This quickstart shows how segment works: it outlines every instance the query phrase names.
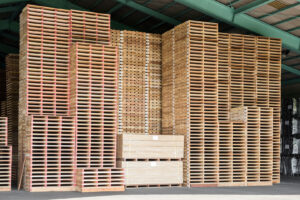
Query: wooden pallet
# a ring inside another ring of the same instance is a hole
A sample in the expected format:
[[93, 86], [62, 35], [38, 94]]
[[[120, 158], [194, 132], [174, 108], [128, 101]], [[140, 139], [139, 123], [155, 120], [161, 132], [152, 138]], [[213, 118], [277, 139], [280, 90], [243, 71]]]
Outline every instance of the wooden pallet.
[[84, 43], [76, 43], [72, 46], [71, 53], [71, 115], [76, 117], [77, 125], [76, 129], [77, 163], [77, 168], [86, 168], [95, 167], [100, 168], [104, 167], [109, 168], [116, 166], [116, 145], [118, 125], [118, 75], [118, 53], [116, 47], [99, 45]]
[[146, 134], [157, 135], [161, 133], [161, 35], [130, 31], [120, 31], [112, 30], [112, 45], [119, 47], [119, 57], [120, 61], [119, 78], [119, 134]]
[[25, 129], [26, 137], [28, 137], [28, 144], [26, 147], [24, 177], [24, 189], [31, 192], [38, 191], [67, 191], [74, 190], [75, 186], [75, 130], [75, 118], [66, 116], [62, 117], [48, 116], [30, 116], [26, 118], [26, 123], [23, 128]]
[[7, 106], [5, 105], [7, 105], [6, 101], [0, 101], [0, 110], [1, 108], [0, 112], [0, 116], [3, 117], [7, 117]]
[[11, 177], [12, 157], [12, 147], [10, 146], [2, 146], [1, 144], [0, 149], [0, 187], [0, 191], [11, 191]]
[[119, 168], [83, 168], [81, 169], [77, 169], [76, 178], [76, 185], [77, 191], [82, 192], [100, 192], [123, 191], [125, 190], [124, 183], [124, 173], [123, 169]]

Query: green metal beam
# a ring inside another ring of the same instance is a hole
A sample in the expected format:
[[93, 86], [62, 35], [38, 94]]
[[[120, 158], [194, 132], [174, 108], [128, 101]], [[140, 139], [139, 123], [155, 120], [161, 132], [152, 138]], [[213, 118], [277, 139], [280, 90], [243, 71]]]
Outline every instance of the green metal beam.
[[19, 6], [7, 6], [9, 7], [4, 7], [0, 8], [0, 13], [4, 13], [16, 11], [18, 8], [19, 10]]
[[[193, 10], [191, 8], [187, 8], [185, 9], [174, 16], [171, 16], [176, 19], [176, 18], [181, 16]], [[157, 28], [165, 23], [166, 22], [161, 22], [151, 27], [149, 31], [151, 31]]]
[[112, 8], [105, 12], [111, 14], [119, 9], [123, 7], [123, 4], [118, 4], [112, 7]]
[[164, 15], [159, 12], [153, 10], [147, 7], [137, 3], [131, 0], [117, 0], [117, 2], [121, 3], [127, 6], [137, 10], [144, 13], [152, 16], [156, 18], [166, 22], [170, 24], [176, 25], [180, 23], [182, 23], [181, 22], [168, 16]]
[[[122, 21], [127, 18], [127, 17], [131, 15], [135, 12], [137, 11], [133, 9], [132, 11], [128, 12], [123, 16], [121, 17], [122, 19]], [[152, 0], [148, 0], [143, 3], [141, 4], [144, 6], [145, 6], [152, 2]]]
[[6, 53], [19, 53], [19, 52], [18, 48], [12, 47], [12, 46], [1, 43], [0, 44], [0, 51]]
[[30, 0], [1, 0], [0, 3], [0, 5], [9, 4], [11, 4], [23, 2], [27, 2]]
[[217, 1], [213, 0], [203, 0], [199, 1], [191, 0], [175, 0], [175, 1], [200, 12], [230, 24], [234, 26], [240, 27], [264, 36], [276, 38], [281, 38], [284, 47], [286, 47], [296, 52], [300, 53], [300, 39], [296, 36], [277, 28], [243, 13], [235, 15], [233, 9]]
[[257, 8], [269, 3], [275, 0], [255, 0], [257, 1], [253, 1], [249, 3], [234, 10], [234, 12], [235, 14], [246, 13]]
[[[162, 12], [162, 11], [171, 7], [177, 3], [173, 1], [169, 3], [168, 3], [156, 11], [161, 12]], [[148, 15], [148, 16], [140, 20], [135, 24], [134, 25], [134, 26], [138, 26], [139, 25], [147, 20], [153, 16]]]
[[103, 0], [96, 0], [91, 7], [92, 9], [96, 8], [101, 4]]
[[271, 16], [284, 11], [294, 7], [300, 5], [300, 1], [299, 3], [292, 4], [278, 10], [276, 10], [270, 13], [268, 13], [257, 18], [260, 19]]
[[284, 64], [282, 64], [282, 69], [286, 70], [287, 71], [300, 76], [300, 70], [294, 68], [290, 66], [288, 66]]
[[[40, 5], [52, 7], [66, 9], [72, 9], [86, 11], [91, 11], [87, 9], [72, 3], [67, 0], [32, 0], [36, 3]], [[111, 28], [115, 29], [119, 29], [121, 30], [126, 29], [131, 30], [135, 30], [135, 28], [128, 26], [113, 20], [111, 20]]]
[[295, 55], [297, 56], [294, 56], [283, 59], [281, 60], [283, 61], [294, 60], [292, 59], [300, 58], [300, 56], [299, 55]]

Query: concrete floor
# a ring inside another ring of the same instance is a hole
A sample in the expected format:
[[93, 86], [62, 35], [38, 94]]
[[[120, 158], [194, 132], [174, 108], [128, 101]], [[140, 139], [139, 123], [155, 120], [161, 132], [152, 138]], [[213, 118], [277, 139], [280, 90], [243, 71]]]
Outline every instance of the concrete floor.
[[122, 193], [113, 193], [109, 192], [103, 193], [89, 193], [67, 192], [57, 192], [35, 193], [29, 193], [29, 192], [13, 190], [12, 192], [0, 192], [0, 200], [78, 200], [76, 199], [85, 200], [125, 200], [137, 200], [135, 199], [144, 200], [184, 200], [206, 200], [239, 200], [243, 199], [248, 200], [279, 200], [283, 199], [292, 200], [300, 200], [300, 177], [282, 177], [281, 183], [273, 186], [257, 187], [240, 187], [206, 188], [156, 188], [128, 189]]

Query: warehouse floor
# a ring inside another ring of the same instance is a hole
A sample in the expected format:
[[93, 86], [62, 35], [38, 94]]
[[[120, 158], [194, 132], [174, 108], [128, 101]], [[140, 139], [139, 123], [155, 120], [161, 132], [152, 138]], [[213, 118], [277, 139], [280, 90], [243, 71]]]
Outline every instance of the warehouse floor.
[[155, 188], [149, 189], [145, 188], [136, 190], [137, 189], [129, 189], [123, 193], [89, 193], [67, 192], [58, 192], [36, 193], [31, 193], [23, 191], [1, 192], [0, 195], [0, 200], [36, 200], [34, 199], [43, 200], [73, 200], [77, 199], [84, 200], [94, 200], [98, 199], [105, 200], [133, 200], [137, 199], [148, 200], [153, 199], [158, 200], [162, 199], [183, 200], [191, 200], [195, 199], [199, 200], [200, 195], [201, 199], [210, 200], [236, 200], [247, 199], [264, 200], [275, 200], [279, 199], [298, 200], [300, 199], [300, 177], [282, 177], [281, 183], [270, 187], [269, 186], [263, 187], [237, 187], [215, 188], [194, 188], [190, 189], [186, 188], [162, 188], [164, 189]]

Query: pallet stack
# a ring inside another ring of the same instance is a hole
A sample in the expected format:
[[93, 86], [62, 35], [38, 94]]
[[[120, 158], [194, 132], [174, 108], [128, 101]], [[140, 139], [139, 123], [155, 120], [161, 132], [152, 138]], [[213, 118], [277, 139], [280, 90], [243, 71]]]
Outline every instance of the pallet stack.
[[[84, 43], [74, 43], [71, 49], [71, 97], [70, 101], [71, 115], [76, 117], [76, 151], [77, 161], [76, 163], [78, 176], [77, 177], [79, 185], [77, 189], [82, 192], [93, 191], [124, 191], [124, 178], [122, 169], [116, 167], [116, 148], [117, 142], [118, 120], [118, 51], [116, 47]], [[99, 174], [94, 177], [93, 174]]]
[[[163, 133], [170, 134], [185, 135], [186, 139], [185, 147], [184, 180], [185, 185], [194, 187], [199, 186], [216, 186], [218, 182], [218, 167], [219, 159], [217, 148], [218, 150], [218, 112], [217, 99], [218, 91], [217, 78], [218, 35], [218, 24], [193, 21], [188, 21], [163, 34], [163, 75], [170, 73], [169, 77], [163, 77], [163, 85], [170, 85], [171, 95], [163, 93], [163, 100], [170, 98], [172, 108], [165, 110], [168, 105], [163, 106], [163, 121], [173, 120], [169, 123], [163, 124], [163, 129], [167, 129]], [[168, 52], [172, 52], [173, 56], [167, 56]], [[168, 60], [168, 57], [173, 58]], [[165, 62], [167, 67], [165, 69]]]
[[[162, 71], [163, 77], [163, 134], [186, 135], [185, 152], [185, 184], [192, 187], [215, 186], [241, 186], [268, 185], [279, 182], [279, 140], [278, 136], [279, 130], [280, 82], [280, 40], [262, 37], [218, 33], [217, 24], [192, 21], [188, 21], [163, 34], [163, 67]], [[245, 112], [234, 113], [230, 117], [230, 112], [235, 109]], [[244, 120], [235, 120], [236, 117]]]
[[161, 130], [161, 36], [162, 35], [130, 31], [122, 31], [112, 30], [112, 45], [119, 47], [119, 110], [119, 134], [137, 134], [142, 135], [147, 134], [155, 135], [160, 134]]
[[[116, 172], [116, 144], [117, 122], [117, 51], [115, 47], [105, 46], [110, 44], [110, 16], [106, 14], [50, 8], [30, 5], [26, 5], [20, 17], [20, 36], [21, 40], [20, 47], [20, 73], [19, 142], [19, 170], [25, 190], [30, 191], [74, 191], [76, 183], [75, 176], [78, 167], [87, 171], [96, 169], [100, 171], [104, 168]], [[90, 176], [81, 176], [88, 180]], [[100, 176], [96, 181], [102, 182]], [[113, 187], [104, 186], [108, 190]], [[81, 42], [72, 47], [75, 42]], [[113, 180], [107, 177], [108, 181]], [[121, 175], [123, 170], [119, 170]]]
[[3, 191], [11, 191], [11, 187], [12, 169], [12, 146], [8, 145], [8, 121], [6, 117], [0, 117], [0, 192]]
[[12, 147], [13, 160], [12, 173], [12, 178], [13, 184], [17, 184], [17, 177], [18, 155], [18, 113], [19, 85], [19, 55], [17, 54], [8, 54], [6, 57], [6, 103], [7, 101], [6, 108], [8, 120], [8, 144], [13, 146]]
[[[227, 119], [228, 115], [224, 118], [224, 114], [228, 108], [235, 108], [241, 106], [251, 107], [255, 106], [264, 109], [273, 109], [273, 154], [273, 183], [279, 183], [280, 179], [280, 84], [281, 68], [280, 64], [281, 60], [281, 48], [280, 39], [276, 39], [257, 36], [249, 36], [245, 35], [220, 33], [219, 40], [219, 82], [226, 83], [219, 86], [219, 119]], [[231, 76], [227, 76], [229, 72]], [[229, 88], [229, 94], [227, 91]]]

